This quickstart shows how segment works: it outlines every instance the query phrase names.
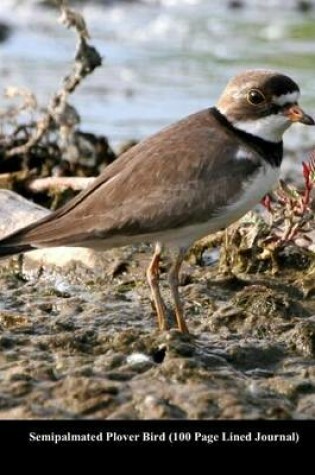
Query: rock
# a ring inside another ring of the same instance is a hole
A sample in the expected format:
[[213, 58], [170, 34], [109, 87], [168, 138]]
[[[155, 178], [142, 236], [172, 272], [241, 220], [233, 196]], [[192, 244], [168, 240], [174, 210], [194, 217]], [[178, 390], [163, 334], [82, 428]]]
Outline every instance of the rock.
[[18, 229], [46, 216], [50, 211], [25, 199], [16, 193], [5, 189], [0, 189], [0, 238], [2, 238]]
[[[90, 249], [75, 247], [56, 247], [36, 250], [25, 254], [23, 260], [23, 274], [29, 277], [43, 270], [46, 272], [56, 267], [61, 268], [74, 263], [79, 263], [90, 269], [100, 266], [100, 254]], [[0, 238], [2, 238], [18, 229], [23, 227], [42, 218], [47, 215], [50, 211], [25, 199], [19, 195], [9, 190], [0, 189]]]
[[80, 263], [89, 268], [93, 268], [98, 262], [98, 258], [94, 251], [86, 248], [68, 247], [58, 247], [54, 248], [41, 249], [32, 251], [24, 255], [23, 266], [23, 273], [31, 273], [34, 268], [34, 264], [48, 271], [47, 266], [55, 266], [60, 268], [73, 263]]

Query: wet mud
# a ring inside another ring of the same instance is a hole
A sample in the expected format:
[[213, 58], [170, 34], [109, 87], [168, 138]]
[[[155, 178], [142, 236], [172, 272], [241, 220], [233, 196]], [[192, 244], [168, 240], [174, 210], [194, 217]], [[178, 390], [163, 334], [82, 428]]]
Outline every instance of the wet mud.
[[[219, 271], [218, 263], [211, 266], [185, 262], [182, 274], [180, 291], [184, 300], [190, 335], [182, 335], [174, 328], [166, 332], [159, 332], [145, 279], [145, 270], [150, 258], [150, 247], [142, 246], [109, 251], [103, 254], [103, 273], [98, 275], [78, 266], [59, 272], [44, 272], [31, 278], [24, 275], [20, 263], [2, 265], [0, 281], [0, 418], [139, 419], [261, 419], [315, 418], [315, 301], [314, 266], [296, 270], [289, 268], [276, 276], [267, 271], [249, 274], [236, 274]], [[166, 302], [170, 304], [165, 271], [168, 263], [168, 257], [162, 263], [161, 283]], [[170, 323], [174, 326], [171, 312]]]

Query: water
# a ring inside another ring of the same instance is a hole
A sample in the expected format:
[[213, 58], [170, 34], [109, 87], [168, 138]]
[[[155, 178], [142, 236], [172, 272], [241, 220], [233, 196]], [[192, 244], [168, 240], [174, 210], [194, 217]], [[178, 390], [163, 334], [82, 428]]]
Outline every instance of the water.
[[[101, 3], [87, 2], [80, 6], [92, 35], [92, 43], [97, 47], [104, 59], [103, 67], [90, 76], [70, 99], [81, 115], [83, 130], [107, 135], [114, 145], [131, 138], [140, 139], [158, 130], [162, 127], [188, 114], [213, 104], [229, 78], [241, 69], [256, 67], [269, 67], [286, 72], [300, 84], [302, 91], [301, 103], [308, 112], [315, 112], [314, 68], [315, 64], [315, 8], [306, 14], [296, 11], [294, 1], [247, 1], [247, 8], [232, 10], [221, 0], [165, 0], [158, 2], [148, 0], [142, 3], [115, 3], [109, 6]], [[41, 105], [45, 105], [70, 66], [75, 46], [75, 36], [56, 21], [59, 15], [56, 10], [40, 7], [33, 1], [2, 0], [0, 8], [0, 20], [7, 22], [13, 27], [13, 33], [7, 42], [0, 44], [0, 75], [2, 88], [11, 85], [26, 86], [37, 92]], [[312, 128], [297, 126], [287, 133], [286, 142], [291, 148], [314, 143], [314, 132]]]

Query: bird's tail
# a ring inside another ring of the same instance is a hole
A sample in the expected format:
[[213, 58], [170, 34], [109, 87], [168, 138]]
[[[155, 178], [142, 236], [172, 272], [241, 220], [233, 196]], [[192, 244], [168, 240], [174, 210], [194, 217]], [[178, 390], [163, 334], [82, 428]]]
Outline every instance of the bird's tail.
[[36, 246], [33, 246], [28, 240], [24, 238], [26, 230], [27, 232], [35, 224], [31, 224], [21, 229], [19, 229], [8, 235], [2, 239], [0, 239], [0, 259], [1, 259], [21, 253], [36, 249]]
[[2, 241], [0, 239], [0, 259], [2, 259], [11, 256], [21, 253], [28, 252], [26, 251], [35, 250], [33, 249], [35, 248], [30, 245], [24, 244], [26, 245], [10, 245], [12, 246], [6, 245], [2, 245]]

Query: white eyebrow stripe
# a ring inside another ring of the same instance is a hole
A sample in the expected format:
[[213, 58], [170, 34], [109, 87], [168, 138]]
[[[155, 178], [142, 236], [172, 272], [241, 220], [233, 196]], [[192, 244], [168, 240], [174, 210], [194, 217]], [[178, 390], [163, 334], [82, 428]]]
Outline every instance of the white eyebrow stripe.
[[272, 96], [272, 100], [275, 104], [279, 106], [283, 106], [286, 104], [291, 104], [297, 102], [300, 96], [300, 95], [299, 91], [294, 91], [294, 92], [283, 94], [279, 96]]

